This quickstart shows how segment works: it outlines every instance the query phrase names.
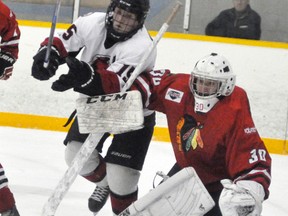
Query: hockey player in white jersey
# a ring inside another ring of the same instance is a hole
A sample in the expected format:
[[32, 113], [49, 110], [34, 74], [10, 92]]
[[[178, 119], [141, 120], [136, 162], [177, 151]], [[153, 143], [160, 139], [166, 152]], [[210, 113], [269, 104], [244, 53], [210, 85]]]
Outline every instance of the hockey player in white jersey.
[[[140, 61], [143, 54], [152, 43], [152, 39], [144, 25], [145, 20], [150, 7], [149, 0], [112, 0], [108, 8], [106, 13], [95, 12], [79, 18], [64, 32], [60, 33], [54, 35], [52, 50], [50, 56], [48, 67], [46, 69], [43, 65], [47, 49], [48, 37], [43, 41], [37, 54], [33, 57], [32, 76], [39, 80], [47, 80], [55, 74], [59, 66], [65, 62], [68, 56], [77, 56], [81, 50], [81, 60], [91, 64], [95, 71], [106, 70], [117, 73], [124, 83]], [[134, 201], [137, 199], [138, 187], [138, 182], [152, 135], [155, 122], [155, 113], [152, 111], [145, 110], [144, 128], [131, 132], [114, 135], [108, 151], [103, 159], [100, 154], [103, 143], [110, 134], [105, 134], [81, 171], [80, 175], [92, 182], [96, 183], [96, 187], [88, 202], [89, 208], [95, 215], [102, 209], [110, 193], [112, 209], [114, 214], [120, 213]], [[66, 75], [61, 75], [57, 82], [53, 82], [52, 89], [59, 91], [65, 91], [73, 86], [79, 92], [85, 95], [95, 95], [104, 93], [101, 87], [97, 89], [99, 83], [95, 84], [98, 79], [91, 79], [83, 85], [81, 81], [94, 76], [85, 72], [79, 71], [80, 75], [76, 80]], [[81, 147], [88, 135], [89, 134], [80, 134], [76, 117], [64, 141], [66, 146], [65, 155], [65, 159], [68, 165], [72, 162], [73, 158]], [[154, 67], [156, 56], [156, 49], [146, 62], [145, 69], [148, 70]], [[91, 85], [97, 86], [92, 89], [83, 87]], [[100, 84], [104, 89], [109, 87], [104, 84]]]

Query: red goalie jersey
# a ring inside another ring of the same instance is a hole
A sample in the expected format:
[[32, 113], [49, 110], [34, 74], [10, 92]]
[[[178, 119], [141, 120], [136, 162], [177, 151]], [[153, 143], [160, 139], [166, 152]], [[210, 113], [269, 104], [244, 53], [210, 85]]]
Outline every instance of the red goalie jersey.
[[[166, 114], [170, 136], [177, 162], [182, 168], [188, 166], [193, 166], [206, 187], [210, 193], [216, 192], [222, 190], [221, 179], [231, 179], [235, 181], [242, 180], [252, 180], [258, 182], [264, 187], [265, 193], [265, 199], [269, 194], [268, 188], [270, 184], [271, 160], [269, 154], [256, 129], [251, 116], [248, 98], [245, 91], [241, 88], [236, 86], [232, 94], [226, 97], [222, 97], [218, 103], [207, 113], [194, 112], [195, 101], [189, 85], [190, 79], [190, 74], [173, 74], [168, 70], [159, 70], [145, 73], [138, 77], [131, 89], [140, 91], [142, 95], [143, 104], [149, 108]], [[111, 79], [111, 76], [116, 76], [116, 74], [101, 74], [102, 84], [106, 93], [110, 93], [119, 91], [119, 84], [116, 79]]]

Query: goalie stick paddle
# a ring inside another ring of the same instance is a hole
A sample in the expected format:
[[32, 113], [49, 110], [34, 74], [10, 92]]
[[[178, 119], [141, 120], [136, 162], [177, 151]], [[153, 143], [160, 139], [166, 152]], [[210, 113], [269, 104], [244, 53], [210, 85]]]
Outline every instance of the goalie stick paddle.
[[[90, 156], [100, 140], [105, 133], [90, 133], [80, 149], [73, 160], [70, 166], [66, 171], [64, 175], [57, 185], [45, 204], [42, 210], [42, 216], [54, 216], [59, 205], [65, 195], [75, 180], [80, 171]], [[149, 48], [144, 54], [140, 62], [132, 73], [127, 82], [121, 92], [123, 92], [130, 88], [130, 87], [138, 75], [142, 72], [144, 64], [148, 57], [151, 53], [162, 37], [165, 32], [168, 28], [170, 23], [176, 14], [179, 10], [182, 4], [178, 1], [172, 12], [166, 21], [162, 26], [155, 38], [153, 44]]]
[[49, 64], [49, 61], [51, 50], [52, 45], [55, 31], [56, 27], [56, 25], [59, 13], [61, 4], [61, 0], [57, 0], [57, 3], [56, 3], [51, 26], [49, 38], [47, 46], [47, 49], [43, 66], [45, 67], [43, 68], [47, 68]]

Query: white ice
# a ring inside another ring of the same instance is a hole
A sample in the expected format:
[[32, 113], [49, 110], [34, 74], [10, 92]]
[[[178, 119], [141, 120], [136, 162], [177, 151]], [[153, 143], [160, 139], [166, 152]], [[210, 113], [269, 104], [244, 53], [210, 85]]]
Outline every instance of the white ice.
[[[64, 151], [65, 147], [62, 143], [66, 133], [27, 129], [23, 129], [6, 127], [0, 127], [0, 135], [1, 139], [0, 146], [0, 159], [9, 180], [9, 184], [15, 196], [18, 208], [22, 216], [40, 216], [44, 204], [63, 175], [67, 167], [64, 161]], [[288, 188], [288, 174], [287, 170], [288, 164], [288, 156], [273, 155], [272, 172], [272, 183], [270, 189], [271, 193], [269, 199], [264, 202], [262, 216], [284, 216], [288, 214], [287, 200]], [[139, 185], [139, 198], [150, 191], [155, 173], [160, 170], [166, 172], [174, 163], [174, 157], [170, 143], [152, 141], [150, 146], [142, 173]], [[87, 207], [87, 200], [94, 189], [95, 185], [78, 176], [57, 210], [56, 215], [63, 216], [92, 216]], [[110, 201], [108, 201], [99, 215], [108, 216], [112, 215]], [[104, 153], [109, 144], [110, 143], [106, 143]]]

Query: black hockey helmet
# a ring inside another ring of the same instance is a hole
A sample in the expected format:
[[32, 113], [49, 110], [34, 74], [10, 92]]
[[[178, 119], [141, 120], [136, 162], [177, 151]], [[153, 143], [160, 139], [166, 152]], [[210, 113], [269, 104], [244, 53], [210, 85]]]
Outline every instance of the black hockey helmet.
[[[146, 18], [149, 10], [150, 8], [150, 4], [149, 0], [111, 0], [111, 2], [107, 10], [105, 23], [109, 36], [113, 38], [118, 41], [124, 41], [132, 37], [137, 31], [143, 27]], [[126, 11], [137, 15], [138, 23], [138, 24], [134, 29], [129, 32], [125, 33], [120, 33], [114, 30], [113, 27], [113, 14], [116, 7], [117, 7]]]

